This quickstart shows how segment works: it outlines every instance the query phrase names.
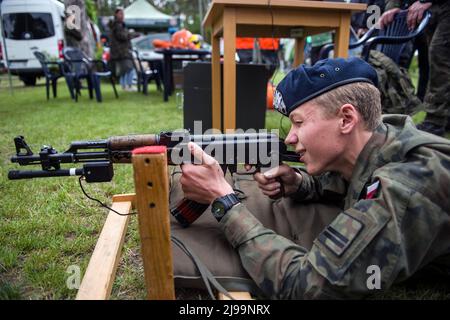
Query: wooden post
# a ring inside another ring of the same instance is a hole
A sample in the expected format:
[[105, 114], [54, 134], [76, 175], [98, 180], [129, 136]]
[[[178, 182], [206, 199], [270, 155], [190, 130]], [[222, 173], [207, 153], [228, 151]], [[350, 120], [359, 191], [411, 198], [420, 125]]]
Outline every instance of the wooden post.
[[225, 7], [223, 20], [224, 26], [223, 30], [224, 44], [224, 55], [223, 78], [223, 132], [227, 129], [236, 129], [236, 64], [235, 60], [236, 48], [236, 16], [235, 9]]
[[341, 13], [340, 20], [339, 29], [338, 27], [336, 31], [335, 44], [335, 48], [334, 57], [337, 58], [339, 57], [344, 58], [348, 58], [348, 53], [350, 33], [350, 13]]
[[212, 32], [212, 59], [211, 63], [212, 73], [212, 128], [219, 130], [223, 129], [222, 128], [222, 109], [221, 92], [222, 84], [221, 73], [220, 50], [220, 37]]
[[306, 41], [306, 38], [296, 38], [295, 41], [294, 59], [293, 66], [295, 68], [299, 66], [304, 63], [304, 49]]
[[141, 243], [141, 250], [144, 268], [144, 273], [147, 290], [147, 295], [148, 299], [157, 300], [166, 300], [175, 299], [172, 252], [170, 236], [169, 201], [169, 190], [166, 147], [155, 146], [149, 147], [139, 148], [133, 151], [132, 161], [134, 170], [134, 176], [136, 195], [136, 204], [138, 212], [139, 228]]

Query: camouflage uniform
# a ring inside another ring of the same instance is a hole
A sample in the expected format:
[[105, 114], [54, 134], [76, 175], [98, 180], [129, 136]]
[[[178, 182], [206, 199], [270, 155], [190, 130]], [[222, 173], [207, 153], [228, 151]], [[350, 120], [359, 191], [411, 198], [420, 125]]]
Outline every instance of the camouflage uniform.
[[238, 204], [229, 211], [219, 224], [228, 240], [238, 252], [245, 270], [268, 297], [278, 299], [325, 298], [356, 298], [368, 293], [367, 281], [370, 275], [367, 271], [369, 266], [377, 265], [381, 272], [381, 290], [387, 289], [393, 284], [404, 280], [426, 265], [443, 258], [447, 258], [447, 269], [450, 253], [450, 141], [417, 130], [410, 117], [387, 114], [359, 156], [350, 183], [345, 182], [338, 174], [328, 173], [315, 177], [302, 173], [304, 180], [294, 198], [298, 201], [336, 203], [343, 209], [336, 217], [315, 239], [310, 250], [264, 227], [243, 204]]
[[378, 78], [378, 88], [381, 94], [382, 113], [399, 114], [404, 114], [411, 115], [416, 113], [422, 109], [422, 103], [415, 93], [415, 89], [407, 70], [399, 66], [391, 59], [379, 51], [371, 50], [369, 60], [370, 65], [376, 70]]
[[[426, 120], [438, 126], [445, 126], [450, 115], [450, 1], [446, 0], [434, 0], [430, 10], [432, 15], [431, 20], [425, 31], [429, 42], [429, 55], [430, 71], [429, 82], [424, 102], [425, 111], [427, 112]], [[400, 7], [402, 3], [404, 8], [415, 1], [408, 1], [392, 0], [387, 2], [386, 10], [397, 7]]]

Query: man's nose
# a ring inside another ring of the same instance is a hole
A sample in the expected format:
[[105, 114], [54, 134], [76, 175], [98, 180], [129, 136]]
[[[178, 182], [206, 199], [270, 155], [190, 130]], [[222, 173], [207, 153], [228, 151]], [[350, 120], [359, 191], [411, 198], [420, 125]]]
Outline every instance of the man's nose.
[[288, 134], [286, 138], [285, 139], [285, 144], [288, 145], [293, 145], [297, 144], [298, 140], [297, 136], [295, 134], [292, 129], [291, 129]]

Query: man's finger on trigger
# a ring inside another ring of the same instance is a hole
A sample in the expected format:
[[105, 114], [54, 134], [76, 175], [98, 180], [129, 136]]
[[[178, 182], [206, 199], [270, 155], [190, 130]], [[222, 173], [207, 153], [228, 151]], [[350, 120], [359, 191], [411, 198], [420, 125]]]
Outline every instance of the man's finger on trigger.
[[267, 184], [269, 180], [262, 174], [262, 173], [258, 172], [254, 174], [254, 178], [258, 183], [263, 184]]
[[188, 147], [191, 153], [194, 157], [194, 164], [204, 164], [209, 165], [214, 164], [216, 160], [204, 152], [202, 148], [200, 146], [193, 142], [188, 142]]

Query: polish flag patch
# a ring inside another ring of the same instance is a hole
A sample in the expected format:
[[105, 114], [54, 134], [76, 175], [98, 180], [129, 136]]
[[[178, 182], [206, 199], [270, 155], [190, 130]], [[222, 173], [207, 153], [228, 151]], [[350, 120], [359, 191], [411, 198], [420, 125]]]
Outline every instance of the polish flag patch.
[[380, 185], [380, 183], [378, 179], [377, 181], [367, 187], [367, 190], [365, 199], [372, 199], [376, 196], [378, 189]]

